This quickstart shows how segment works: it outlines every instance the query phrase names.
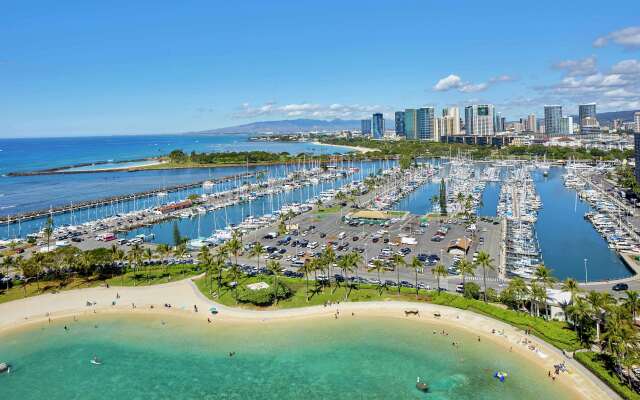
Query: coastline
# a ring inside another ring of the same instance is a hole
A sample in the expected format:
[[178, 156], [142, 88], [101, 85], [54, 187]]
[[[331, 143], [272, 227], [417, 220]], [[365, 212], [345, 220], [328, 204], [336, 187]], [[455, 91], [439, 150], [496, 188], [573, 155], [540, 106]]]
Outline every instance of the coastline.
[[377, 151], [377, 149], [358, 146], [340, 145], [330, 144], [324, 143], [317, 141], [313, 141], [315, 142], [310, 142], [316, 145], [334, 147], [347, 148], [352, 149], [355, 151], [365, 154], [369, 152], [373, 152]]
[[[325, 307], [319, 306], [278, 310], [258, 311], [224, 306], [211, 301], [201, 294], [191, 279], [153, 286], [137, 287], [97, 287], [36, 296], [0, 304], [0, 335], [13, 330], [26, 329], [38, 323], [46, 323], [48, 319], [80, 318], [84, 316], [118, 314], [134, 315], [139, 314], [173, 315], [202, 321], [203, 326], [208, 326], [207, 317], [212, 319], [213, 327], [223, 324], [255, 324], [314, 319], [319, 321], [333, 320], [338, 310], [343, 318], [373, 317], [378, 318], [408, 318], [420, 323], [427, 323], [455, 330], [463, 330], [500, 345], [507, 351], [513, 351], [535, 365], [541, 379], [548, 379], [546, 372], [554, 369], [553, 365], [565, 361], [569, 367], [571, 373], [561, 376], [556, 382], [566, 387], [569, 392], [582, 399], [600, 399], [617, 398], [606, 386], [574, 360], [564, 357], [559, 350], [537, 338], [509, 325], [472, 312], [428, 303], [414, 303], [394, 301], [384, 302], [348, 302]], [[419, 310], [420, 316], [405, 316], [404, 310]], [[219, 313], [212, 316], [208, 311], [214, 305]], [[165, 303], [171, 304], [171, 308], [163, 307]], [[87, 307], [87, 302], [97, 303]], [[194, 312], [194, 304], [200, 312]], [[525, 337], [530, 343], [523, 344]]]

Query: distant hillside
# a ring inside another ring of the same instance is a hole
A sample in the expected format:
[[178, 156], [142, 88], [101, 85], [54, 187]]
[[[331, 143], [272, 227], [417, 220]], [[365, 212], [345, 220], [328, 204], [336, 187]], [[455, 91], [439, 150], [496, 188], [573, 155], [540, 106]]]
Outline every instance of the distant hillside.
[[[630, 110], [628, 111], [620, 111], [597, 113], [597, 119], [601, 125], [610, 125], [614, 119], [620, 119], [624, 121], [633, 121], [635, 112], [640, 110]], [[578, 115], [573, 115], [574, 121], [578, 124]]]
[[257, 133], [261, 134], [268, 133], [277, 133], [275, 134], [319, 131], [326, 131], [349, 130], [360, 129], [360, 120], [344, 120], [340, 119], [328, 120], [304, 119], [294, 119], [291, 120], [263, 121], [240, 125], [203, 131], [195, 132], [201, 134], [232, 133]]

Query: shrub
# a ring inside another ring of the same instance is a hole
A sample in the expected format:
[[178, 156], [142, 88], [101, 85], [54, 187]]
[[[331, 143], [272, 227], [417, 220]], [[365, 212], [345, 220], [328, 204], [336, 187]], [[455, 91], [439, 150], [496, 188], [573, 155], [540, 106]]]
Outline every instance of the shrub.
[[467, 298], [479, 299], [480, 295], [480, 286], [477, 284], [473, 282], [466, 282], [464, 286], [464, 297]]
[[[244, 286], [243, 286], [238, 289], [238, 301], [244, 303], [248, 303], [260, 306], [267, 306], [273, 304], [275, 301], [275, 295], [273, 287], [256, 290], [251, 290]], [[291, 292], [290, 288], [281, 282], [278, 282], [278, 289], [277, 291], [278, 299], [284, 299], [290, 296]]]

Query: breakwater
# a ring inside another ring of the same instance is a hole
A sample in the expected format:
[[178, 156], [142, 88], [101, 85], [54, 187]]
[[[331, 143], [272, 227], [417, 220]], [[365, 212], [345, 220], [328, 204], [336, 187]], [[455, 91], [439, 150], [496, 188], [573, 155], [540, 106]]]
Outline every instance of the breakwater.
[[127, 201], [131, 201], [164, 193], [176, 192], [194, 188], [201, 186], [208, 181], [214, 184], [228, 182], [237, 179], [249, 178], [257, 175], [262, 171], [251, 172], [238, 174], [184, 184], [176, 185], [164, 188], [159, 188], [145, 191], [122, 195], [112, 196], [99, 199], [85, 201], [52, 208], [39, 210], [0, 217], [0, 223], [5, 224], [11, 224], [41, 218], [48, 216], [78, 211], [83, 209], [99, 207], [119, 202]]

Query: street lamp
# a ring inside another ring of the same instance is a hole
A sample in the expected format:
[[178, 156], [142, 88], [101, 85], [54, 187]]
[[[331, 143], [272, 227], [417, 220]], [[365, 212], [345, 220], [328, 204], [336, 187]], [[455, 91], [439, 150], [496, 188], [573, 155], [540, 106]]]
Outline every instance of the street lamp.
[[585, 285], [588, 281], [588, 277], [587, 264], [588, 259], [586, 258], [584, 258], [584, 262], [585, 276]]

